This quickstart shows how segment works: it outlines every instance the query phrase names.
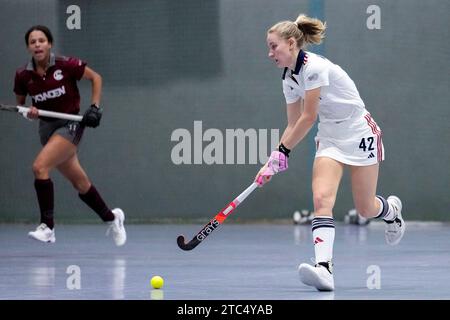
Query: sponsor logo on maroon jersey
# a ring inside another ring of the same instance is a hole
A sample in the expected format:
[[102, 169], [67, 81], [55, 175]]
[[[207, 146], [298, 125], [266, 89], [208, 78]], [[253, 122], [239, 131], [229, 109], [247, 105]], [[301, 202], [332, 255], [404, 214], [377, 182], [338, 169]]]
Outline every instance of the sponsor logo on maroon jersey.
[[66, 94], [66, 90], [64, 86], [61, 86], [61, 87], [45, 92], [32, 96], [33, 100], [37, 102], [43, 102], [49, 99], [54, 99]]

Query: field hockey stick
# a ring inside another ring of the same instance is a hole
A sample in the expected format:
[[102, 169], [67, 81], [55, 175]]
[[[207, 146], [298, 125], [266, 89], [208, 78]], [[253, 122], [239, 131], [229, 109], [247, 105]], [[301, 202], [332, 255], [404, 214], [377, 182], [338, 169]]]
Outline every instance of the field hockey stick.
[[212, 219], [202, 228], [192, 240], [185, 244], [185, 237], [182, 235], [178, 236], [177, 241], [178, 246], [183, 250], [188, 251], [193, 249], [201, 243], [208, 235], [222, 224], [226, 219], [236, 208], [240, 204], [258, 187], [258, 184], [254, 182], [237, 197], [223, 209]]
[[[82, 120], [83, 116], [64, 113], [54, 112], [53, 111], [41, 110], [38, 109], [38, 112], [39, 116], [69, 120], [76, 121], [80, 121]], [[28, 107], [16, 106], [0, 104], [0, 110], [1, 110], [20, 113], [20, 114], [25, 115], [29, 112], [30, 109]]]

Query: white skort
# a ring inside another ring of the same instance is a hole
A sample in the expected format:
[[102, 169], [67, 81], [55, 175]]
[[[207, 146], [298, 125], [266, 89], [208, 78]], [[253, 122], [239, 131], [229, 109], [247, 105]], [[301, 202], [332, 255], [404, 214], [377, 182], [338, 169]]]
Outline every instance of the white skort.
[[318, 132], [315, 138], [316, 146], [316, 153], [315, 157], [327, 157], [348, 165], [357, 166], [366, 166], [373, 165], [384, 160], [384, 147], [382, 141], [382, 132], [367, 110], [364, 109], [355, 111], [353, 116], [347, 120], [335, 122], [330, 121], [324, 122], [319, 122], [318, 128]]

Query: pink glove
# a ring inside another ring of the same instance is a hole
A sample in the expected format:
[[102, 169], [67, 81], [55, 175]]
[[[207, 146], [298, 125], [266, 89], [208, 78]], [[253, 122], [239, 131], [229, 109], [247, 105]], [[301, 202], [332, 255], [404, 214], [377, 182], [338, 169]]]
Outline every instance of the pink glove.
[[270, 156], [268, 162], [268, 167], [272, 169], [275, 174], [286, 170], [288, 169], [288, 159], [285, 154], [279, 151], [273, 151]]
[[288, 169], [288, 159], [285, 154], [279, 151], [273, 151], [270, 156], [266, 164], [263, 168], [262, 172], [260, 172], [256, 180], [256, 181], [260, 186], [264, 185], [267, 181], [269, 181], [271, 177], [277, 173], [284, 171]]

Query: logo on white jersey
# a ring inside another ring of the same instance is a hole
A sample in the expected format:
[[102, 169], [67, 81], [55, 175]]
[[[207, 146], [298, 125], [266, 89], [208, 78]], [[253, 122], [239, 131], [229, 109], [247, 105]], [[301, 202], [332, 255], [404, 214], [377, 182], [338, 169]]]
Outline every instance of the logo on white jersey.
[[58, 69], [58, 70], [55, 71], [53, 75], [54, 79], [58, 81], [62, 80], [63, 78], [62, 71]]
[[318, 79], [318, 75], [319, 74], [315, 73], [310, 76], [308, 78], [309, 81], [314, 81]]
[[49, 99], [52, 99], [57, 98], [67, 93], [64, 86], [61, 86], [61, 87], [45, 92], [32, 96], [32, 99], [36, 102], [43, 102]]

